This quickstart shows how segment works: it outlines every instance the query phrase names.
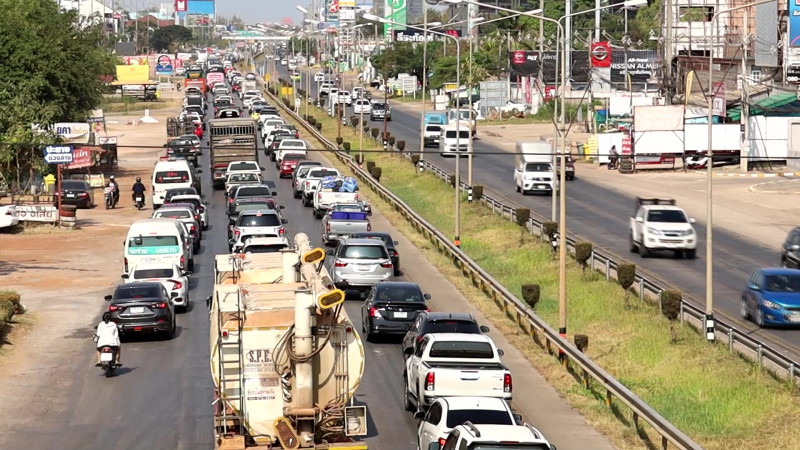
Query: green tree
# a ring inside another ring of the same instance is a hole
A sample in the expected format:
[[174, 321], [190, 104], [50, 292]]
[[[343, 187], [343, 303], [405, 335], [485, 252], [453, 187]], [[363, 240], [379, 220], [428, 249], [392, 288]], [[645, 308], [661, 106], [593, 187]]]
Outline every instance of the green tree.
[[192, 40], [193, 36], [191, 30], [185, 27], [178, 25], [171, 25], [157, 29], [153, 32], [150, 38], [150, 46], [158, 51], [165, 50], [171, 52], [175, 51], [177, 46], [185, 44]]
[[37, 124], [46, 127], [54, 123], [84, 120], [88, 112], [101, 104], [103, 84], [114, 76], [114, 59], [103, 48], [105, 35], [101, 26], [79, 21], [76, 11], [61, 12], [57, 3], [50, 0], [0, 0], [3, 13], [0, 18], [0, 92], [0, 142], [13, 143], [0, 148], [0, 170], [6, 176], [12, 175], [19, 181], [21, 174], [42, 169], [41, 155], [36, 144], [53, 141], [54, 135], [33, 130], [31, 124]]

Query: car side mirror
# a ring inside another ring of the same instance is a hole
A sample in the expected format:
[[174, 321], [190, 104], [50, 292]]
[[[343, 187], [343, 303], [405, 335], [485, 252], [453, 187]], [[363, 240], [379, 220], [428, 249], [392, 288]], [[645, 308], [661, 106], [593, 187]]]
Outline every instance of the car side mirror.
[[482, 333], [488, 333], [490, 330], [491, 329], [487, 326], [480, 326], [479, 328]]
[[197, 171], [196, 169], [197, 173], [202, 173], [205, 171], [202, 169], [197, 169]]
[[518, 413], [512, 413], [512, 415], [516, 424], [518, 425], [522, 425], [523, 423], [522, 415]]
[[797, 244], [790, 246], [790, 249], [795, 251], [800, 250], [800, 245], [795, 245]]
[[423, 296], [425, 300], [429, 300], [431, 299], [431, 295], [426, 293], [426, 294], [423, 295]]
[[106, 295], [104, 298], [105, 301], [111, 301], [113, 297], [111, 296], [113, 295]]
[[748, 289], [755, 291], [761, 291], [761, 290], [760, 286], [754, 283], [749, 283], [748, 285]]
[[259, 166], [260, 170], [261, 171], [267, 170], [263, 167]]
[[281, 219], [281, 223], [284, 225], [288, 224], [288, 220], [286, 219]]
[[551, 444], [550, 446], [550, 450], [557, 450], [557, 447], [556, 446]]
[[272, 190], [272, 195], [273, 197], [277, 195], [278, 191], [276, 190]]
[[399, 242], [397, 241], [393, 241], [394, 246], [395, 245], [399, 245]]
[[422, 411], [417, 411], [416, 413], [415, 411], [414, 418], [417, 420], [423, 420], [425, 417], [426, 412]]
[[427, 450], [441, 450], [442, 447], [441, 446], [438, 441], [435, 441], [430, 443]]
[[695, 224], [696, 223], [696, 219], [692, 218], [689, 218], [688, 222], [691, 224]]
[[643, 217], [636, 217], [635, 220], [638, 223], [643, 223], [644, 221]]
[[191, 271], [185, 270], [181, 272], [182, 276], [189, 276], [193, 274], [193, 272]]
[[498, 352], [498, 356], [503, 357], [505, 353], [504, 352], [502, 349], [498, 349], [497, 352]]

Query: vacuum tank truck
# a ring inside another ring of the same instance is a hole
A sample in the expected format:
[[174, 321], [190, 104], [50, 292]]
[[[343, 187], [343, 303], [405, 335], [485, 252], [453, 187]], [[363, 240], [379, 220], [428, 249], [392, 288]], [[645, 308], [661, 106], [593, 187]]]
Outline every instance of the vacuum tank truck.
[[214, 292], [208, 300], [210, 313], [210, 354], [212, 378], [215, 384], [215, 434], [218, 449], [239, 449], [252, 446], [286, 449], [367, 449], [365, 442], [356, 440], [367, 433], [367, 406], [353, 405], [353, 398], [364, 372], [364, 346], [343, 307], [344, 293], [335, 289], [323, 264], [325, 253], [321, 248], [311, 249], [306, 234], [297, 234], [294, 240], [294, 247], [281, 252], [216, 256]]

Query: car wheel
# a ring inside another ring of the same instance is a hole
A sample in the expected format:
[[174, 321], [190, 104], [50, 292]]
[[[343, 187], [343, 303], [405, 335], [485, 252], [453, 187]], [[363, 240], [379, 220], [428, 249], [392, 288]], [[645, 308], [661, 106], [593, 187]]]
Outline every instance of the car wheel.
[[193, 258], [189, 260], [188, 266], [188, 270], [193, 272], [194, 270], [194, 262]]
[[515, 191], [518, 193], [522, 192], [521, 191], [521, 189], [519, 185], [515, 185]]
[[647, 258], [648, 257], [650, 252], [649, 251], [644, 244], [641, 244], [637, 246], [639, 255], [643, 258]]
[[740, 303], [740, 314], [743, 320], [748, 320], [750, 319], [750, 315], [747, 308], [747, 304], [746, 300], [742, 299]]
[[408, 388], [408, 384], [406, 375], [403, 378], [404, 401], [404, 406], [406, 411], [414, 411], [415, 409], [414, 405], [411, 401], [410, 396], [410, 392]]
[[692, 250], [687, 250], [685, 253], [686, 258], [689, 259], [696, 259], [696, 249], [690, 249]]
[[299, 192], [295, 191], [293, 192], [293, 196], [296, 200], [297, 199], [301, 198], [301, 196]]
[[765, 326], [763, 309], [762, 311], [760, 308], [757, 308], [756, 313], [756, 321], [755, 319], [756, 324], [760, 327], [764, 327]]
[[633, 238], [633, 237], [632, 233], [629, 237], [629, 251], [633, 253], [637, 252], [638, 248], [638, 247]]

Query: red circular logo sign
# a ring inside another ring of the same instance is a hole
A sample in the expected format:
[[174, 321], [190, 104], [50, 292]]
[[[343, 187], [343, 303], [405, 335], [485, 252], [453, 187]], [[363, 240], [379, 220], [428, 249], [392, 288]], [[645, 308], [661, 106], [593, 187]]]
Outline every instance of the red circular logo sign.
[[512, 60], [513, 64], [522, 64], [526, 61], [526, 56], [524, 51], [516, 51], [512, 52]]
[[592, 48], [591, 53], [596, 60], [601, 61], [605, 60], [609, 56], [608, 48], [602, 45], [596, 45]]

